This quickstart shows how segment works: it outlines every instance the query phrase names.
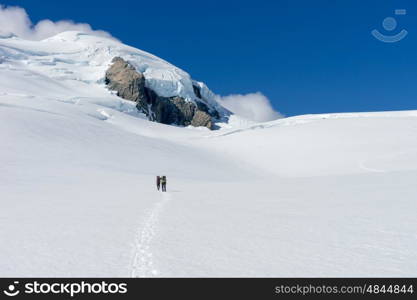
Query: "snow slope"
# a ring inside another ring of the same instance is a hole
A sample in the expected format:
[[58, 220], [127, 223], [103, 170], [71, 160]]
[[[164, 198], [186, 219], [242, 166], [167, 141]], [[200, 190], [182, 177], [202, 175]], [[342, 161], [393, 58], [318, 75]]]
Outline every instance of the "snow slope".
[[[417, 111], [313, 115], [300, 116], [259, 124], [239, 122], [241, 127], [225, 124], [221, 130], [211, 131], [204, 128], [181, 128], [149, 122], [135, 110], [134, 104], [110, 94], [99, 81], [111, 55], [90, 45], [110, 41], [71, 32], [62, 34], [42, 42], [32, 42], [15, 39], [0, 39], [0, 204], [0, 276], [110, 276], [416, 276], [417, 230], [417, 189], [415, 183], [417, 176]], [[155, 85], [163, 74], [150, 70], [160, 64], [175, 73], [179, 69], [149, 55], [149, 72], [155, 72]], [[168, 193], [157, 192], [155, 186], [156, 174], [168, 175]], [[172, 79], [163, 89], [188, 94], [186, 85], [174, 87]], [[128, 51], [130, 55], [143, 52], [115, 43], [116, 51]]]

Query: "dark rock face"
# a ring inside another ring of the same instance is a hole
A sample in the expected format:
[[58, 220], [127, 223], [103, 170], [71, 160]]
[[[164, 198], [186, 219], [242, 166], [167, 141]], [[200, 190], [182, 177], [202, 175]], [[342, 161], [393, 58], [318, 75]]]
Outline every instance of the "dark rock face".
[[204, 126], [210, 128], [212, 128], [213, 124], [212, 121], [212, 117], [207, 113], [203, 111], [197, 110], [193, 117], [193, 118], [191, 121], [191, 125], [194, 126], [198, 127], [199, 126]]
[[139, 110], [147, 115], [150, 120], [166, 124], [173, 124], [185, 126], [191, 125], [196, 127], [203, 126], [212, 129], [213, 125], [213, 119], [219, 119], [220, 115], [215, 109], [210, 110], [208, 106], [203, 101], [199, 87], [193, 85], [195, 96], [202, 100], [194, 103], [177, 96], [171, 97], [163, 97], [158, 95], [151, 89], [145, 87], [145, 77], [126, 61], [119, 57], [115, 57], [112, 61], [112, 64], [106, 73], [105, 82], [109, 89], [117, 92], [117, 95], [127, 100], [135, 101]]
[[200, 88], [197, 86], [193, 84], [193, 89], [196, 96], [201, 99], [202, 98]]
[[124, 99], [134, 101], [139, 101], [144, 100], [145, 78], [143, 75], [135, 70], [134, 67], [129, 64], [120, 57], [115, 57], [112, 61], [112, 65], [107, 71], [105, 77], [105, 82], [109, 89], [116, 91], [118, 96]]

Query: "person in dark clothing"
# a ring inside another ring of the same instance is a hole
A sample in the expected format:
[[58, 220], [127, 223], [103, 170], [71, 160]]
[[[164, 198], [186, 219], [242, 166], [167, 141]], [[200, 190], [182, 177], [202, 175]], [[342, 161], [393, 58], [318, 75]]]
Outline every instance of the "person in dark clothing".
[[157, 176], [156, 180], [157, 188], [158, 192], [160, 190], [161, 182], [161, 177], [159, 176]]
[[162, 192], [166, 192], [166, 187], [167, 181], [166, 176], [162, 176], [161, 178]]

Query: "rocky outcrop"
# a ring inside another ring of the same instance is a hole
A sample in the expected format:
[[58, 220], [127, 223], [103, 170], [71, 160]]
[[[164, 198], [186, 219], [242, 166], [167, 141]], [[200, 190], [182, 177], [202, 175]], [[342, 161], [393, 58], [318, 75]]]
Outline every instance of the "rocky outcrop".
[[198, 127], [199, 126], [204, 126], [210, 128], [212, 128], [213, 124], [212, 123], [212, 117], [207, 113], [203, 111], [197, 110], [194, 115], [192, 120], [191, 121], [191, 125], [194, 126]]
[[136, 108], [148, 116], [150, 120], [166, 124], [173, 124], [185, 126], [191, 125], [196, 127], [203, 126], [212, 129], [214, 119], [219, 119], [219, 114], [215, 109], [211, 109], [205, 104], [198, 86], [193, 86], [196, 98], [195, 102], [185, 100], [184, 98], [176, 96], [172, 97], [164, 97], [160, 96], [153, 90], [145, 86], [145, 76], [120, 57], [116, 57], [112, 60], [112, 64], [105, 74], [105, 83], [109, 89], [117, 92], [117, 95], [125, 99], [137, 102]]
[[144, 98], [145, 92], [145, 77], [141, 73], [136, 71], [135, 68], [121, 58], [116, 56], [112, 61], [111, 67], [107, 70], [105, 78], [105, 82], [109, 89], [116, 91], [118, 96], [124, 99], [138, 102], [146, 99]]

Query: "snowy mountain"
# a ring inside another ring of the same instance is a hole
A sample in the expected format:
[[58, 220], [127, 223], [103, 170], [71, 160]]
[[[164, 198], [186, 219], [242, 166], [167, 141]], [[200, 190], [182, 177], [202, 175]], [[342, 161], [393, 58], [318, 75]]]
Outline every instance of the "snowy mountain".
[[[137, 110], [137, 103], [117, 96], [105, 85], [105, 74], [115, 57], [121, 57], [145, 77], [145, 86], [162, 97], [180, 97], [193, 104], [204, 98], [209, 107], [220, 110], [213, 93], [200, 82], [201, 99], [196, 94], [193, 81], [187, 73], [152, 55], [109, 39], [73, 32], [66, 32], [42, 41], [27, 41], [14, 37], [0, 39], [0, 204], [0, 276], [32, 276], [267, 276], [416, 276], [417, 264], [416, 260], [417, 158], [417, 111], [307, 115], [256, 124], [231, 115], [227, 123], [218, 122], [220, 129], [211, 131], [203, 127], [179, 127], [150, 122], [147, 115]], [[167, 175], [168, 193], [157, 192], [155, 184], [155, 175]]]
[[[144, 80], [143, 84], [148, 93], [152, 92], [157, 98], [154, 102], [162, 102], [162, 99], [178, 99], [193, 106], [204, 106], [204, 112], [209, 113], [210, 122], [219, 121], [228, 115], [228, 111], [220, 106], [215, 100], [215, 96], [204, 83], [195, 81], [184, 71], [151, 54], [125, 45], [113, 39], [93, 35], [75, 31], [67, 31], [41, 41], [27, 41], [14, 36], [7, 38], [0, 39], [0, 61], [10, 67], [39, 78], [34, 80], [48, 80], [53, 89], [49, 95], [60, 97], [71, 95], [72, 98], [89, 96], [109, 98], [109, 93], [105, 85], [105, 80], [117, 80], [116, 75], [109, 77], [108, 72], [113, 60], [117, 58], [129, 64]], [[188, 123], [172, 121], [178, 125], [190, 125], [193, 113]], [[148, 113], [148, 108], [139, 110], [150, 116], [158, 112]], [[169, 124], [172, 118], [165, 118], [167, 122], [162, 118], [161, 122]], [[125, 83], [133, 85], [128, 78]], [[124, 98], [128, 100], [139, 101], [128, 97]], [[126, 86], [131, 90], [135, 88], [134, 86]], [[167, 109], [166, 105], [159, 109]], [[211, 127], [206, 124], [201, 124], [202, 126]], [[124, 70], [116, 70], [117, 72], [121, 73]], [[40, 90], [38, 95], [44, 95]], [[197, 121], [195, 126], [201, 126]], [[117, 89], [113, 88], [119, 94]]]

